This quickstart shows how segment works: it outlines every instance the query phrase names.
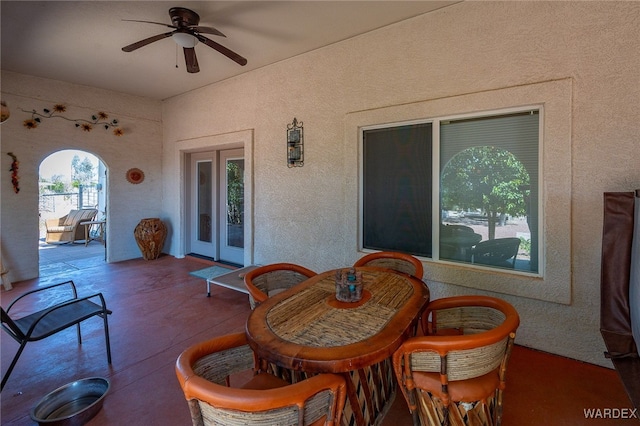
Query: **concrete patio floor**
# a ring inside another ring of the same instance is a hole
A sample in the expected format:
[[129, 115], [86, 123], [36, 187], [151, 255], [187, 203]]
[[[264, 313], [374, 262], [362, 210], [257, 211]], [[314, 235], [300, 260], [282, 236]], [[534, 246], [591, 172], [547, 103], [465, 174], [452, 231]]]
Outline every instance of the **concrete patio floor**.
[[[188, 273], [208, 266], [212, 263], [190, 257], [179, 259], [166, 255], [151, 261], [140, 259], [108, 264], [96, 256], [72, 260], [68, 253], [89, 253], [84, 249], [103, 246], [93, 241], [86, 247], [79, 245], [55, 248], [68, 255], [53, 264], [66, 262], [70, 267], [37, 279], [14, 283], [14, 290], [1, 292], [2, 305], [6, 307], [19, 294], [39, 286], [71, 279], [77, 284], [81, 296], [102, 291], [113, 314], [109, 318], [113, 364], [107, 363], [102, 322], [96, 317], [83, 323], [83, 344], [78, 346], [74, 330], [70, 329], [39, 342], [29, 343], [1, 395], [1, 425], [13, 426], [35, 424], [29, 417], [29, 411], [45, 394], [67, 383], [85, 377], [100, 376], [110, 379], [111, 389], [99, 414], [89, 422], [89, 426], [116, 425], [191, 425], [189, 410], [175, 375], [174, 364], [179, 354], [190, 345], [220, 335], [243, 330], [250, 311], [247, 294], [212, 285], [212, 297], [207, 299], [205, 281], [192, 276]], [[621, 423], [620, 419], [585, 419], [585, 409], [632, 408], [615, 371], [608, 369], [516, 346], [508, 368], [508, 386], [505, 392], [503, 426], [572, 425], [614, 425], [639, 424], [631, 420]], [[380, 424], [384, 426], [412, 424], [403, 396], [399, 392], [391, 410]], [[18, 345], [3, 332], [1, 339], [2, 372], [6, 371]]]

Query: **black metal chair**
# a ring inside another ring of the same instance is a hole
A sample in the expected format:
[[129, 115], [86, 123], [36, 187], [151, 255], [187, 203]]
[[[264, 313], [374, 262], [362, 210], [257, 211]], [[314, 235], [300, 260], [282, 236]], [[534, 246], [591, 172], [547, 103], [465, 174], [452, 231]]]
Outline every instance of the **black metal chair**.
[[[111, 355], [107, 316], [113, 312], [107, 308], [102, 292], [79, 298], [74, 281], [66, 281], [30, 291], [20, 296], [10, 304], [7, 309], [1, 308], [1, 319], [2, 327], [20, 346], [1, 382], [0, 390], [3, 389], [10, 375], [27, 343], [44, 339], [74, 325], [77, 326], [78, 344], [82, 343], [80, 327], [81, 322], [94, 316], [98, 316], [103, 319], [108, 363], [111, 364]], [[11, 309], [21, 300], [25, 310], [29, 308], [33, 311], [33, 305], [37, 305], [39, 300], [56, 300], [56, 303], [16, 319], [10, 316]], [[41, 297], [45, 291], [48, 297], [30, 298], [35, 302], [30, 306], [24, 304], [25, 297], [37, 294]], [[68, 285], [71, 290], [67, 293], [63, 287]], [[71, 298], [61, 293], [71, 294]]]
[[472, 263], [495, 266], [514, 269], [515, 263], [519, 248], [520, 242], [519, 238], [511, 237], [513, 238], [501, 238], [483, 241], [476, 244], [472, 250]]

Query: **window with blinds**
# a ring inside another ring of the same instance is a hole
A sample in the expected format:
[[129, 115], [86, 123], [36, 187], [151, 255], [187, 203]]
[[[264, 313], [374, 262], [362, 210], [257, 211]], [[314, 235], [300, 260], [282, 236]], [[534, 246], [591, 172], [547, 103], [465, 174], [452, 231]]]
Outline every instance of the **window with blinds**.
[[539, 261], [539, 189], [540, 113], [537, 109], [459, 119], [435, 118], [416, 123], [362, 129], [363, 156], [362, 247], [366, 249], [400, 251], [441, 261], [471, 264], [486, 268], [510, 269], [537, 274]]

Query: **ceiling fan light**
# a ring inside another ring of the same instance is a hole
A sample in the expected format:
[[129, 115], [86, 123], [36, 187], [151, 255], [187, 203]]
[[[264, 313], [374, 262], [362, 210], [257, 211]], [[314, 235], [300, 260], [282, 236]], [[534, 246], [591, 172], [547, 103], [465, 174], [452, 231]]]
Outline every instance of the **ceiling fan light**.
[[175, 32], [171, 36], [177, 44], [185, 48], [193, 48], [198, 42], [197, 38], [190, 34], [186, 33], [179, 32]]

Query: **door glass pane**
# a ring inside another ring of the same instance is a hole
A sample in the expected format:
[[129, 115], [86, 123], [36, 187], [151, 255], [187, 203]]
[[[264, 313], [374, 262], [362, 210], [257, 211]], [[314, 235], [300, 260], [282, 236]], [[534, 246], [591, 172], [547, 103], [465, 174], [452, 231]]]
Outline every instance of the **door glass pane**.
[[244, 219], [244, 159], [231, 159], [226, 161], [227, 178], [226, 186], [227, 202], [226, 201], [227, 209], [227, 245], [233, 247], [244, 248], [244, 229], [243, 225]]
[[197, 175], [198, 181], [197, 190], [198, 232], [198, 240], [205, 242], [212, 242], [212, 187], [212, 161], [197, 162]]

